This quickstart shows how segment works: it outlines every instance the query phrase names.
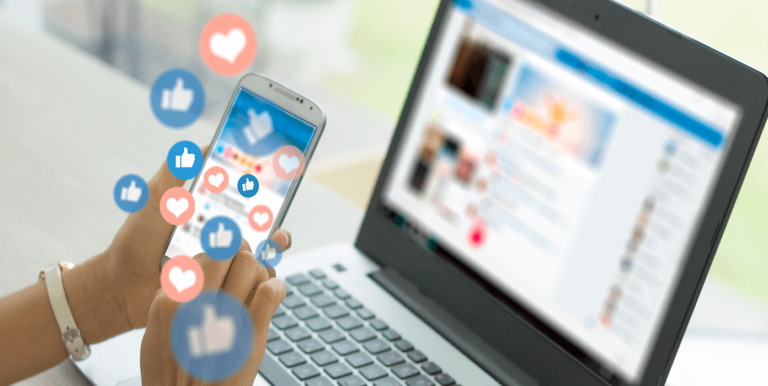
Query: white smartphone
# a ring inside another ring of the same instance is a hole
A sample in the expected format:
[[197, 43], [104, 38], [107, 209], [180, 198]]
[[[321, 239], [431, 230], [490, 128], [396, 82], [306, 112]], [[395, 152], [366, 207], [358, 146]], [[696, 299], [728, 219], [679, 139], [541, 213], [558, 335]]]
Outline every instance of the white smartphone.
[[[180, 255], [194, 256], [203, 251], [200, 234], [207, 220], [219, 216], [226, 216], [237, 223], [243, 236], [253, 249], [272, 236], [273, 232], [281, 225], [324, 129], [326, 118], [321, 108], [312, 101], [259, 74], [248, 74], [239, 81], [212, 141], [200, 173], [194, 180], [190, 190], [195, 201], [195, 214], [185, 225], [175, 227], [167, 243], [165, 257], [170, 258]], [[249, 179], [247, 184], [237, 182], [248, 173], [258, 181], [258, 192], [250, 198], [241, 194], [241, 190], [247, 195], [254, 186]], [[259, 256], [262, 251], [254, 250], [254, 255]]]

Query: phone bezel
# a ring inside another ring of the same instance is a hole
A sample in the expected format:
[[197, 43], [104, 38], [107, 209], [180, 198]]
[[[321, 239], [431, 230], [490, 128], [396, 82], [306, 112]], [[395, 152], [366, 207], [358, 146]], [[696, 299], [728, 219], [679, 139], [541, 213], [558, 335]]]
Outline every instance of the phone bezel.
[[[281, 226], [288, 209], [301, 182], [324, 130], [326, 120], [326, 116], [322, 108], [313, 101], [270, 79], [260, 74], [250, 73], [241, 78], [232, 94], [209, 145], [209, 150], [206, 154], [203, 161], [203, 169], [193, 180], [188, 191], [193, 192], [211, 153], [211, 150], [219, 136], [237, 95], [241, 88], [269, 101], [285, 111], [315, 126], [316, 130], [310, 142], [304, 155], [305, 163], [301, 175], [297, 177], [291, 185], [280, 209], [275, 217], [267, 238], [271, 238], [275, 230]], [[165, 254], [178, 227], [174, 226], [166, 242], [160, 266], [161, 268], [170, 257]]]

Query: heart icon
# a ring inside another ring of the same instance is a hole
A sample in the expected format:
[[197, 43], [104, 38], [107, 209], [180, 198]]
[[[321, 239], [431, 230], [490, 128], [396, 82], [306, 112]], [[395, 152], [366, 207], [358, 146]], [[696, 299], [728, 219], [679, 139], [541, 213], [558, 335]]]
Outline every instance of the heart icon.
[[299, 167], [300, 161], [298, 157], [294, 156], [289, 157], [288, 155], [282, 154], [279, 158], [279, 164], [282, 169], [287, 173], [289, 173]]
[[224, 179], [224, 175], [222, 173], [218, 173], [214, 175], [209, 175], [208, 179], [208, 183], [216, 187], [217, 188], [219, 188]]
[[177, 217], [177, 218], [187, 210], [189, 206], [189, 203], [186, 198], [182, 198], [178, 200], [174, 198], [169, 198], [166, 203], [166, 207], [173, 215]]
[[254, 212], [252, 216], [253, 221], [259, 225], [260, 227], [262, 226], [269, 221], [270, 216], [269, 213], [259, 212]]
[[171, 283], [176, 289], [179, 293], [195, 285], [197, 277], [193, 270], [182, 271], [180, 267], [176, 266], [171, 269], [169, 273], [168, 277]]
[[246, 37], [244, 32], [238, 28], [234, 28], [230, 30], [226, 36], [220, 32], [214, 33], [210, 39], [209, 46], [212, 54], [227, 61], [231, 64], [234, 63], [237, 58], [246, 46]]

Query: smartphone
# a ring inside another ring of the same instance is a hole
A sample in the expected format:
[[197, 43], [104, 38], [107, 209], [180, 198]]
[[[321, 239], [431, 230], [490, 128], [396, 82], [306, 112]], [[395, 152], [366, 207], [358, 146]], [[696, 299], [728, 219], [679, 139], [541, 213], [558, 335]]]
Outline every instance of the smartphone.
[[[169, 258], [180, 255], [194, 256], [202, 252], [201, 231], [207, 220], [219, 216], [226, 216], [236, 222], [244, 239], [254, 248], [269, 238], [282, 223], [324, 129], [326, 119], [323, 111], [317, 104], [280, 84], [258, 74], [248, 74], [239, 81], [212, 141], [200, 173], [193, 182], [190, 191], [195, 201], [195, 214], [185, 225], [175, 227], [167, 243], [163, 263]], [[256, 185], [258, 189], [255, 195], [247, 197]], [[259, 256], [262, 251], [254, 250], [254, 255]], [[251, 181], [247, 174], [252, 175], [257, 181]]]

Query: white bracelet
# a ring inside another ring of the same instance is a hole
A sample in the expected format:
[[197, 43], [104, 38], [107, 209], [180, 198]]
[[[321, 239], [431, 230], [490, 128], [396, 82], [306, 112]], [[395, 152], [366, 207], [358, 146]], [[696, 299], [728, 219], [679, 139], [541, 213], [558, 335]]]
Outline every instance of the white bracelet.
[[46, 266], [41, 274], [45, 281], [50, 303], [61, 332], [62, 339], [69, 354], [73, 360], [78, 361], [85, 359], [90, 355], [90, 347], [83, 341], [80, 331], [77, 327], [70, 309], [63, 286], [60, 263]]

